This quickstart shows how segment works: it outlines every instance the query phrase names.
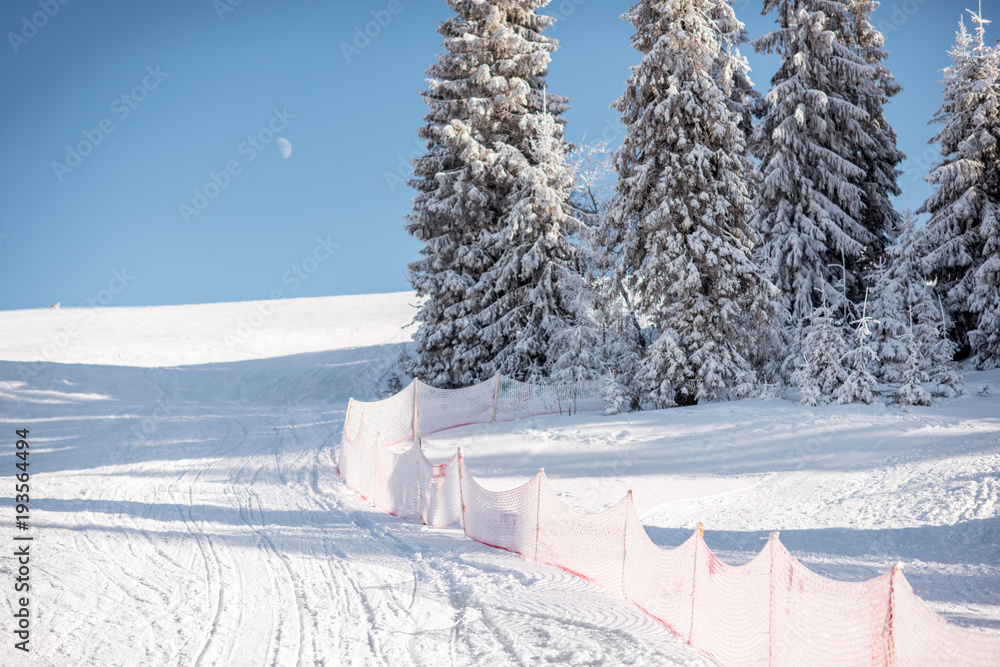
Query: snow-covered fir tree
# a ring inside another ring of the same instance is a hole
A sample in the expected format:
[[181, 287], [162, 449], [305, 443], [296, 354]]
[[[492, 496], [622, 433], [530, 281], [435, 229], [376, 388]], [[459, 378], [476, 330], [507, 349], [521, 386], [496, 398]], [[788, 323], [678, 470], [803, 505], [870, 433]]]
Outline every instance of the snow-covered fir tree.
[[928, 372], [933, 386], [932, 395], [937, 397], [951, 398], [964, 394], [965, 376], [959, 364], [954, 360], [958, 346], [948, 334], [951, 327], [948, 315], [943, 305], [943, 301], [938, 294], [936, 301], [937, 309], [936, 330], [934, 334], [934, 342], [930, 347], [928, 355]]
[[429, 89], [421, 93], [430, 110], [418, 134], [427, 141], [428, 153], [414, 160], [414, 198], [407, 231], [423, 242], [422, 259], [410, 265], [411, 283], [425, 301], [416, 319], [421, 325], [415, 335], [416, 359], [411, 372], [434, 386], [458, 387], [503, 372], [517, 378], [538, 377], [551, 370], [547, 354], [551, 337], [569, 326], [583, 325], [572, 306], [582, 279], [578, 273], [577, 245], [568, 241], [578, 224], [565, 208], [572, 177], [564, 161], [561, 114], [568, 108], [565, 97], [545, 93], [545, 76], [556, 41], [540, 34], [554, 19], [535, 13], [548, 0], [447, 0], [456, 15], [439, 26], [446, 51], [429, 70]]
[[930, 380], [933, 385], [932, 394], [937, 397], [952, 398], [964, 394], [965, 376], [960, 367], [953, 359], [957, 346], [946, 334], [947, 329], [943, 319], [939, 325], [940, 337], [939, 342], [931, 349]]
[[799, 365], [792, 377], [794, 383], [801, 389], [801, 403], [814, 406], [831, 402], [847, 379], [848, 373], [844, 365], [847, 352], [847, 344], [844, 337], [843, 328], [836, 320], [828, 307], [824, 304], [814, 308], [802, 328], [802, 357]]
[[621, 112], [627, 134], [615, 157], [619, 181], [600, 239], [605, 251], [615, 257], [610, 276], [613, 289], [628, 298], [639, 319], [650, 322], [656, 338], [644, 351], [635, 379], [645, 400], [659, 405], [687, 404], [721, 399], [748, 392], [759, 383], [751, 354], [769, 341], [774, 291], [751, 256], [756, 237], [749, 223], [748, 164], [739, 98], [724, 81], [747, 71], [735, 45], [720, 42], [734, 30], [723, 33], [716, 29], [722, 15], [731, 26], [738, 24], [728, 4], [721, 0], [642, 0], [623, 16], [637, 28], [631, 44], [643, 55], [641, 63], [633, 67], [623, 95], [612, 105]]
[[930, 378], [927, 372], [923, 369], [925, 358], [911, 326], [904, 337], [905, 349], [905, 356], [900, 375], [900, 384], [892, 394], [892, 401], [905, 406], [914, 405], [931, 405], [931, 395], [923, 388], [922, 383], [927, 382]]
[[877, 353], [871, 338], [871, 331], [872, 319], [866, 311], [867, 301], [862, 306], [862, 312], [859, 318], [855, 322], [854, 345], [849, 347], [845, 360], [849, 370], [845, 381], [838, 389], [836, 394], [838, 403], [845, 404], [858, 402], [869, 404], [874, 400], [874, 394], [877, 387], [877, 381], [871, 371], [872, 366], [877, 358]]
[[890, 54], [884, 49], [884, 36], [872, 25], [872, 18], [879, 3], [875, 0], [843, 0], [844, 8], [843, 13], [833, 13], [830, 18], [839, 18], [844, 22], [836, 27], [837, 36], [869, 65], [870, 78], [864, 78], [844, 90], [845, 97], [866, 112], [867, 116], [861, 120], [864, 132], [872, 141], [862, 141], [858, 146], [855, 161], [865, 172], [862, 188], [863, 208], [861, 222], [874, 237], [861, 263], [861, 271], [869, 270], [882, 256], [885, 246], [893, 240], [893, 233], [901, 218], [890, 198], [902, 194], [897, 180], [901, 173], [898, 167], [906, 156], [897, 148], [897, 137], [895, 131], [885, 118], [885, 105], [902, 90], [885, 63]]
[[754, 86], [749, 75], [750, 70], [748, 62], [739, 50], [742, 45], [750, 42], [744, 25], [736, 16], [729, 0], [716, 0], [708, 4], [708, 15], [711, 20], [712, 27], [724, 56], [715, 60], [713, 75], [717, 83], [727, 97], [730, 110], [739, 117], [739, 125], [744, 134], [745, 144], [749, 142], [753, 128], [753, 111], [761, 96]]
[[[759, 158], [760, 184], [754, 203], [754, 227], [761, 233], [771, 277], [787, 301], [793, 323], [805, 320], [819, 303], [827, 302], [835, 313], [845, 309], [845, 292], [851, 305], [859, 302], [864, 292], [862, 279], [866, 262], [880, 249], [884, 230], [895, 221], [886, 195], [896, 192], [894, 167], [900, 158], [890, 129], [878, 115], [886, 98], [896, 89], [879, 61], [882, 56], [866, 18], [847, 35], [840, 32], [857, 17], [866, 16], [866, 3], [851, 3], [847, 0], [765, 0], [764, 11], [776, 11], [778, 28], [753, 43], [759, 52], [780, 54], [781, 64], [757, 110], [761, 120], [753, 132], [751, 151]], [[842, 261], [847, 270], [845, 291], [836, 288]]]
[[599, 251], [607, 245], [602, 243], [601, 235], [608, 233], [606, 218], [615, 190], [613, 179], [615, 172], [613, 156], [608, 139], [592, 143], [582, 143], [576, 146], [568, 158], [574, 170], [575, 184], [569, 201], [574, 215], [582, 221], [586, 230], [586, 241], [581, 249], [586, 253], [594, 299], [593, 320], [600, 342], [598, 357], [603, 360], [608, 371], [615, 375], [615, 386], [625, 404], [632, 409], [640, 409], [641, 397], [633, 382], [634, 372], [646, 343], [644, 334], [628, 295], [620, 284], [616, 284], [611, 277], [616, 259], [615, 253]]
[[[599, 377], [605, 373], [605, 363], [602, 351], [602, 337], [594, 321], [592, 295], [587, 286], [583, 284], [579, 273], [574, 272], [569, 275], [567, 282], [578, 282], [576, 294], [572, 303], [565, 304], [563, 311], [571, 314], [572, 318], [555, 321], [557, 327], [549, 336], [549, 348], [547, 354], [548, 365], [546, 369], [549, 380], [557, 384], [573, 384]], [[569, 298], [568, 290], [562, 289], [563, 294]]]
[[955, 45], [950, 52], [952, 65], [943, 70], [945, 86], [942, 105], [932, 121], [943, 125], [931, 142], [939, 142], [943, 160], [925, 178], [938, 187], [918, 211], [932, 214], [923, 232], [927, 246], [926, 267], [945, 303], [955, 324], [955, 337], [961, 346], [970, 345], [978, 368], [991, 368], [1000, 365], [1000, 300], [997, 295], [1000, 284], [1000, 243], [998, 239], [1000, 210], [1000, 47], [989, 48], [985, 38], [985, 20], [978, 14], [973, 14], [976, 31], [974, 38], [960, 21]]
[[[517, 181], [500, 219], [502, 226], [496, 233], [483, 236], [485, 253], [497, 258], [472, 289], [479, 298], [479, 311], [473, 319], [488, 357], [480, 365], [480, 377], [500, 373], [517, 379], [538, 381], [545, 377], [583, 379], [595, 378], [603, 372], [603, 363], [594, 355], [599, 337], [591, 317], [592, 307], [586, 275], [589, 264], [584, 247], [572, 239], [581, 239], [584, 231], [581, 222], [571, 215], [567, 201], [573, 184], [573, 173], [565, 161], [566, 145], [562, 138], [561, 126], [543, 110], [542, 114], [527, 114], [521, 122], [528, 127], [531, 140], [527, 153], [507, 149], [499, 158]], [[478, 350], [471, 351], [470, 362], [477, 358]]]
[[951, 366], [951, 359], [941, 359], [943, 330], [940, 311], [923, 270], [922, 261], [925, 253], [922, 243], [922, 236], [915, 228], [912, 213], [906, 211], [895, 233], [897, 241], [887, 248], [884, 262], [871, 274], [872, 282], [868, 310], [873, 322], [873, 343], [877, 355], [872, 371], [881, 382], [894, 384], [903, 382], [903, 375], [911, 360], [910, 345], [916, 346], [920, 371], [928, 374], [940, 372], [935, 366], [940, 364]]
[[642, 393], [635, 381], [635, 373], [648, 342], [644, 331], [626, 294], [614, 289], [612, 280], [606, 275], [597, 275], [595, 289], [596, 298], [595, 321], [601, 340], [601, 356], [610, 372], [617, 372], [616, 385], [621, 392], [627, 409], [636, 410], [641, 409]]
[[979, 233], [982, 244], [982, 264], [976, 269], [973, 288], [967, 302], [975, 321], [975, 328], [968, 333], [976, 367], [981, 370], [1000, 368], [1000, 41], [992, 48], [985, 50], [983, 34], [985, 21], [979, 13], [973, 17], [977, 23], [978, 51], [983, 62], [983, 99], [977, 110], [979, 128], [971, 142], [978, 146], [985, 173], [984, 193], [988, 193], [988, 202], [984, 204]]
[[968, 300], [968, 306], [976, 320], [976, 328], [969, 332], [970, 345], [974, 353], [974, 362], [978, 370], [985, 370], [1000, 367], [1000, 207], [995, 207], [991, 215], [982, 221], [981, 234], [985, 240], [983, 251], [984, 260], [981, 266], [976, 270], [974, 286]]
[[618, 381], [618, 373], [613, 371], [606, 376], [605, 383], [603, 390], [603, 397], [605, 405], [605, 413], [609, 415], [619, 414], [625, 402], [625, 398]]

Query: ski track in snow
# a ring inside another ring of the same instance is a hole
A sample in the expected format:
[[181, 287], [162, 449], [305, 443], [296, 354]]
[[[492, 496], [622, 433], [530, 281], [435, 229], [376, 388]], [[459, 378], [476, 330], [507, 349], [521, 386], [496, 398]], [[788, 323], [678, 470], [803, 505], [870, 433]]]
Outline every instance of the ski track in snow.
[[[568, 575], [468, 541], [456, 527], [428, 529], [392, 518], [366, 505], [337, 481], [332, 462], [347, 399], [320, 400], [297, 380], [325, 361], [320, 354], [297, 359], [161, 369], [48, 364], [23, 382], [18, 363], [0, 362], [3, 426], [31, 428], [33, 632], [32, 652], [26, 662], [7, 644], [0, 651], [0, 664], [67, 665], [522, 665], [554, 662], [564, 664], [711, 664], [629, 603]], [[4, 559], [0, 577], [10, 577], [10, 559]], [[104, 398], [81, 400], [84, 390]], [[4, 610], [13, 612], [12, 601], [5, 596]]]
[[[625, 600], [560, 570], [471, 542], [455, 527], [429, 528], [384, 515], [347, 490], [334, 475], [334, 458], [348, 396], [366, 396], [396, 356], [397, 330], [412, 314], [401, 307], [358, 347], [317, 351], [320, 333], [335, 317], [307, 318], [320, 302], [288, 302], [267, 345], [251, 336], [236, 353], [212, 350], [245, 306], [223, 304], [215, 321], [207, 307], [139, 317], [162, 328], [179, 318], [184, 337], [162, 331], [145, 343], [130, 338], [133, 309], [104, 309], [55, 363], [27, 364], [36, 346], [72, 311], [0, 313], [0, 365], [0, 413], [5, 430], [31, 428], [32, 652], [26, 660], [7, 643], [0, 651], [0, 664], [55, 665], [609, 665], [713, 664]], [[704, 520], [708, 544], [725, 560], [742, 563], [758, 552], [771, 529], [808, 566], [838, 579], [871, 578], [898, 560], [919, 594], [952, 621], [989, 631], [1000, 631], [1000, 399], [972, 395], [910, 413], [879, 406], [801, 407], [783, 400], [721, 404], [649, 413], [561, 416], [464, 427], [424, 438], [425, 453], [439, 463], [461, 442], [470, 469], [488, 489], [513, 488], [544, 467], [557, 493], [574, 508], [592, 512], [613, 505], [632, 487], [640, 515], [655, 543], [677, 546]], [[357, 337], [369, 310], [359, 306], [333, 339]], [[985, 383], [1000, 397], [1000, 371], [970, 376], [972, 394]], [[293, 319], [308, 331], [301, 346], [287, 331]], [[0, 558], [0, 580], [12, 581], [12, 560]], [[10, 618], [14, 602], [4, 595], [1, 610]], [[101, 366], [118, 357], [131, 366]], [[276, 358], [252, 358], [266, 347]]]

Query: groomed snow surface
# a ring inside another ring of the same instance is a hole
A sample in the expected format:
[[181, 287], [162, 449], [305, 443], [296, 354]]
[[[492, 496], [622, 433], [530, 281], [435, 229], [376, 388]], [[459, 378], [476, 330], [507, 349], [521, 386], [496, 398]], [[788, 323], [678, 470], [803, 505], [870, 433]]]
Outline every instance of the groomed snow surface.
[[[464, 539], [459, 528], [430, 529], [385, 515], [345, 489], [331, 466], [349, 396], [369, 399], [411, 332], [413, 294], [399, 294], [155, 308], [63, 309], [0, 312], [0, 404], [7, 456], [5, 507], [12, 507], [15, 428], [31, 429], [31, 654], [13, 649], [14, 558], [0, 558], [5, 627], [0, 665], [222, 665], [713, 664], [629, 603], [556, 568], [541, 566]], [[799, 559], [825, 576], [854, 580], [871, 578], [898, 560], [919, 595], [954, 623], [1000, 633], [1000, 372], [969, 373], [969, 395], [909, 412], [881, 405], [805, 407], [788, 400], [750, 401], [609, 416], [589, 414], [464, 427], [424, 438], [425, 454], [440, 463], [461, 443], [470, 469], [488, 489], [512, 488], [543, 468], [558, 494], [576, 510], [595, 511], [608, 507], [631, 489], [648, 534], [662, 546], [678, 546], [703, 521], [709, 545], [729, 563], [748, 561], [772, 529]], [[13, 511], [8, 509], [5, 554], [13, 543]]]

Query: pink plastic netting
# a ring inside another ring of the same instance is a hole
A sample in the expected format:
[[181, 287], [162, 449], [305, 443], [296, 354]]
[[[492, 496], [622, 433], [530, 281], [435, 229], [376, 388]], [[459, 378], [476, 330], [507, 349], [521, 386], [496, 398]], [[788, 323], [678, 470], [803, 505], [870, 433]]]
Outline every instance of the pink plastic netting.
[[865, 582], [840, 582], [815, 574], [794, 558], [774, 534], [759, 554], [744, 566], [725, 565], [711, 552], [700, 530], [678, 547], [669, 550], [652, 543], [635, 510], [631, 493], [613, 507], [593, 515], [572, 510], [558, 497], [542, 472], [518, 487], [503, 491], [488, 491], [470, 475], [460, 451], [439, 466], [429, 462], [420, 447], [418, 436], [460, 425], [551, 413], [601, 409], [599, 381], [559, 388], [528, 385], [501, 377], [467, 389], [440, 390], [415, 382], [399, 394], [380, 402], [351, 402], [342, 437], [337, 468], [346, 485], [379, 508], [404, 518], [438, 527], [458, 523], [470, 539], [567, 570], [625, 597], [723, 665], [819, 665], [840, 666], [903, 665], [959, 665], [1000, 667], [1000, 635], [955, 627], [933, 612], [915, 593], [899, 569]]

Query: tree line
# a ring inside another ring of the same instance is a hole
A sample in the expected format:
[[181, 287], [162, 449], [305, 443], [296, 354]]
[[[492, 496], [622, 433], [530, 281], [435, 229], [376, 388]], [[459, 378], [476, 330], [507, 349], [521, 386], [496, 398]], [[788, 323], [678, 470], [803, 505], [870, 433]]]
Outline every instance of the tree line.
[[[960, 22], [936, 122], [942, 159], [926, 176], [936, 191], [916, 212], [931, 216], [919, 229], [913, 213], [893, 208], [903, 156], [883, 109], [901, 89], [888, 67], [882, 36], [872, 23], [876, 0], [764, 0], [764, 12], [775, 15], [776, 28], [752, 42], [727, 0], [641, 0], [622, 16], [636, 28], [630, 42], [642, 58], [632, 67], [623, 95], [612, 103], [626, 128], [623, 144], [611, 153], [605, 144], [572, 147], [564, 137], [567, 97], [547, 91], [546, 74], [558, 42], [542, 33], [554, 20], [538, 12], [549, 0], [447, 0], [454, 14], [439, 25], [445, 51], [428, 70], [427, 113], [418, 134], [427, 151], [412, 161], [414, 196], [406, 230], [423, 244], [420, 258], [409, 266], [412, 286], [423, 299], [407, 373], [439, 387], [462, 387], [501, 373], [526, 382], [573, 382], [614, 372], [608, 386], [609, 407], [673, 406], [781, 393], [787, 385], [799, 386], [803, 403], [872, 401], [881, 389], [902, 404], [921, 404], [963, 392], [960, 358], [980, 369], [1000, 367], [1000, 46], [988, 46], [982, 13], [971, 13], [972, 33]], [[755, 89], [741, 47], [779, 55], [781, 64], [764, 95]]]

